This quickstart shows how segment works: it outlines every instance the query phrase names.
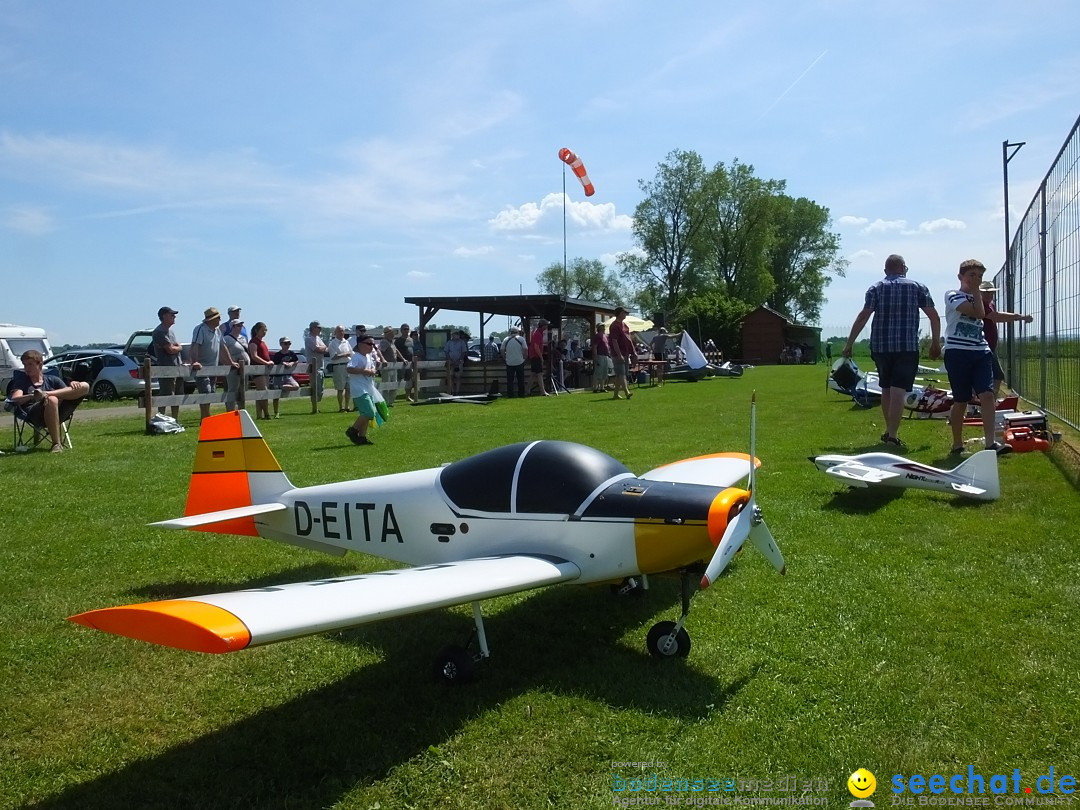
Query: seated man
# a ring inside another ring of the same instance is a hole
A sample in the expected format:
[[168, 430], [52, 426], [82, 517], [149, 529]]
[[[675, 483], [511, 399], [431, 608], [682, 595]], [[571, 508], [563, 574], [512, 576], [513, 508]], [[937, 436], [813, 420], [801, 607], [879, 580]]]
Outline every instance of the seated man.
[[8, 400], [20, 409], [22, 417], [35, 427], [48, 429], [52, 442], [52, 453], [62, 452], [61, 424], [68, 419], [89, 391], [88, 384], [80, 381], [64, 382], [59, 376], [43, 373], [43, 358], [40, 352], [28, 349], [20, 358], [25, 370], [15, 370], [10, 386]]

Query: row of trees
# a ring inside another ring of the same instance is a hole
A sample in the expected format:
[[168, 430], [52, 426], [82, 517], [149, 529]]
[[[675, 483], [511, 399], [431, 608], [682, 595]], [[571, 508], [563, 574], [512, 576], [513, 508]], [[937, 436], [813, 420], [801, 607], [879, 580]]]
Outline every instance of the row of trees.
[[721, 162], [709, 170], [696, 152], [675, 150], [658, 166], [654, 179], [638, 183], [645, 197], [636, 207], [633, 227], [636, 249], [618, 257], [618, 273], [607, 271], [598, 260], [574, 259], [564, 274], [561, 262], [549, 266], [536, 278], [542, 291], [590, 300], [634, 303], [637, 309], [662, 323], [699, 326], [701, 332], [718, 337], [730, 348], [737, 344], [737, 325], [744, 315], [764, 303], [798, 323], [817, 321], [831, 275], [843, 276], [848, 262], [839, 256], [841, 238], [830, 230], [829, 210], [806, 198], [785, 195], [786, 181], [757, 178], [753, 166], [734, 161], [729, 167]]

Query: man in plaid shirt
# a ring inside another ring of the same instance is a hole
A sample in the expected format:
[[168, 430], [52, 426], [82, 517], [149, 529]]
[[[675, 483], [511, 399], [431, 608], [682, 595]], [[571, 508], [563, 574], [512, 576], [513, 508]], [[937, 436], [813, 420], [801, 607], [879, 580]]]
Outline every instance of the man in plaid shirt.
[[880, 438], [880, 442], [902, 448], [904, 444], [897, 435], [902, 416], [906, 393], [913, 387], [919, 361], [919, 310], [926, 314], [931, 326], [930, 360], [936, 360], [940, 355], [940, 320], [927, 287], [906, 277], [908, 268], [902, 255], [892, 254], [885, 261], [885, 277], [867, 290], [864, 307], [857, 316], [842, 352], [844, 357], [850, 357], [853, 344], [872, 314], [871, 339], [871, 355], [877, 367], [882, 394], [880, 402], [887, 429]]

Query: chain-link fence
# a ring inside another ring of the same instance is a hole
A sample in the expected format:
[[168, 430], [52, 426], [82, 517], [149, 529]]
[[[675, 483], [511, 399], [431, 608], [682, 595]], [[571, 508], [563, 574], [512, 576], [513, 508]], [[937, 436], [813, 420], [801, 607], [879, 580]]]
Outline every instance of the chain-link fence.
[[1009, 246], [1009, 259], [994, 281], [1000, 290], [998, 306], [1002, 310], [1032, 314], [1033, 323], [1005, 324], [998, 351], [1003, 360], [1009, 383], [1021, 396], [1071, 426], [1080, 430], [1080, 122], [1078, 118], [1027, 210]]

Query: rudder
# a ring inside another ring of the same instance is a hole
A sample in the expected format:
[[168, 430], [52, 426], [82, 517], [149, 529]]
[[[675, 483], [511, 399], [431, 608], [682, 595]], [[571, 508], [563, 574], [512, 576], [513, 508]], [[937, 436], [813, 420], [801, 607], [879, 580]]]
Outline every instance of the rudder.
[[[202, 422], [184, 515], [191, 516], [273, 501], [284, 492], [293, 488], [248, 412], [242, 409], [205, 418]], [[253, 516], [247, 516], [191, 528], [200, 531], [260, 536]]]
[[952, 474], [963, 476], [969, 480], [972, 485], [985, 489], [986, 492], [976, 497], [986, 500], [994, 500], [1000, 496], [1000, 490], [997, 455], [994, 450], [982, 450], [969, 457], [952, 470]]

